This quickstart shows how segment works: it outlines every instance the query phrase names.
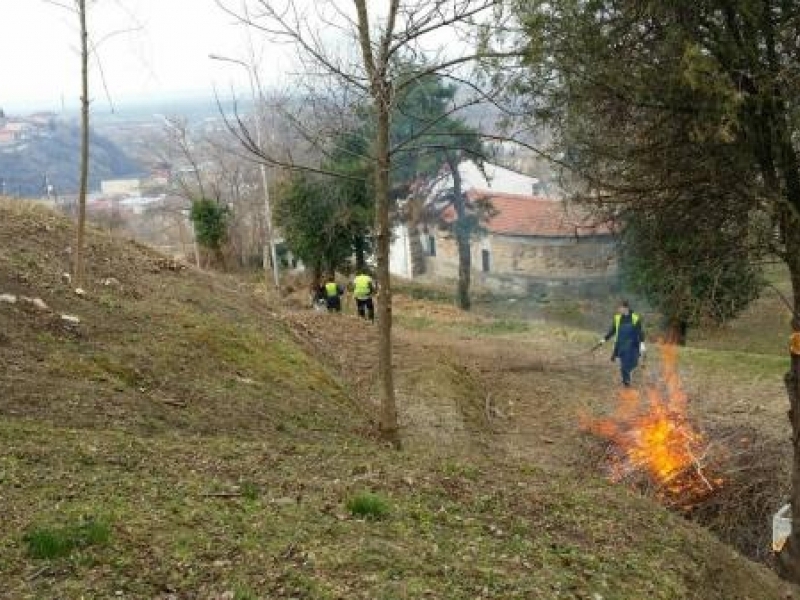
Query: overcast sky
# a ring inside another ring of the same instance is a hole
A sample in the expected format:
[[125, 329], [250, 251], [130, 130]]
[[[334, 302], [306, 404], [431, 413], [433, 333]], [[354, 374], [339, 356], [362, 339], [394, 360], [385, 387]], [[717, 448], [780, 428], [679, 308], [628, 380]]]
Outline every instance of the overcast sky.
[[[110, 93], [117, 103], [130, 98], [190, 93], [212, 94], [214, 85], [226, 92], [233, 86], [245, 92], [248, 88], [246, 70], [239, 65], [210, 60], [210, 53], [241, 59], [248, 58], [247, 36], [243, 27], [219, 9], [213, 0], [96, 0], [89, 16], [89, 27], [96, 41], [121, 29], [139, 29], [107, 39], [98, 49]], [[0, 107], [21, 112], [27, 109], [59, 109], [63, 98], [68, 105], [74, 105], [79, 97], [80, 67], [76, 16], [43, 0], [0, 0]], [[264, 56], [262, 71], [270, 70], [273, 74], [287, 68], [286, 50], [279, 47], [256, 48]], [[92, 71], [92, 95], [96, 102], [104, 101], [96, 64]], [[70, 5], [73, 0], [60, 0]]]
[[[128, 100], [194, 95], [213, 97], [214, 89], [229, 97], [232, 88], [241, 96], [249, 93], [248, 72], [244, 65], [209, 59], [211, 54], [249, 62], [248, 32], [244, 25], [219, 7], [215, 0], [87, 0], [90, 6], [88, 24], [91, 38], [98, 45], [90, 73], [90, 93], [95, 109], [109, 106], [102, 83], [101, 69], [113, 102], [119, 109]], [[60, 110], [62, 103], [71, 108], [78, 105], [80, 94], [80, 68], [78, 18], [74, 12], [58, 5], [74, 6], [74, 0], [0, 0], [0, 108], [16, 113], [38, 110]], [[304, 24], [326, 46], [326, 50], [349, 62], [358, 52], [339, 28], [322, 24], [340, 20], [342, 10], [352, 10], [352, 3], [341, 0], [272, 0], [277, 7], [289, 2], [299, 7]], [[268, 42], [264, 34], [253, 31], [254, 50], [260, 65], [260, 78], [265, 87], [290, 85], [292, 73], [299, 70], [292, 45]], [[430, 37], [431, 46], [420, 40], [423, 49], [447, 48], [446, 52], [458, 52], [461, 47], [454, 32], [435, 31]], [[386, 0], [368, 0], [371, 16], [379, 24], [383, 18]], [[226, 6], [240, 10], [243, 0], [223, 0]], [[257, 14], [257, 2], [251, 2], [253, 16]]]

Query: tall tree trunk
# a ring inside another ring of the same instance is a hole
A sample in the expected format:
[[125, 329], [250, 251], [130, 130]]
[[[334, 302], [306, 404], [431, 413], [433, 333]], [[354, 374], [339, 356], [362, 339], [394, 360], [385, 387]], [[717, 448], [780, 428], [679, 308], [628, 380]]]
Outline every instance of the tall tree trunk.
[[357, 16], [358, 35], [364, 66], [370, 80], [370, 93], [375, 107], [377, 128], [375, 141], [376, 179], [375, 199], [376, 203], [376, 235], [377, 275], [380, 297], [377, 306], [379, 345], [379, 381], [381, 406], [379, 427], [382, 437], [396, 447], [400, 446], [392, 362], [392, 301], [389, 262], [390, 241], [389, 196], [391, 155], [390, 150], [390, 133], [392, 98], [392, 84], [386, 80], [391, 58], [391, 48], [396, 20], [400, 5], [400, 0], [390, 0], [385, 20], [385, 29], [381, 36], [376, 55], [371, 36], [367, 0], [354, 0]]
[[412, 277], [416, 277], [425, 273], [426, 269], [425, 250], [423, 246], [418, 227], [415, 223], [408, 223], [409, 244], [411, 268], [410, 273]]
[[679, 317], [671, 317], [667, 322], [667, 339], [668, 343], [682, 346], [686, 345], [687, 330], [688, 328], [687, 321]]
[[378, 259], [378, 284], [380, 296], [377, 307], [378, 323], [378, 374], [381, 403], [380, 430], [381, 436], [396, 448], [400, 448], [400, 434], [397, 424], [397, 408], [394, 391], [394, 368], [392, 364], [392, 297], [391, 276], [389, 272], [389, 247], [391, 240], [391, 230], [389, 224], [389, 170], [391, 166], [391, 149], [389, 139], [389, 129], [391, 125], [392, 85], [387, 79], [397, 13], [400, 9], [400, 0], [390, 0], [385, 19], [385, 27], [376, 49], [373, 45], [366, 0], [354, 0], [358, 21], [358, 40], [361, 47], [361, 56], [370, 81], [370, 93], [374, 105], [377, 129], [375, 133], [375, 210], [376, 252]]
[[359, 270], [364, 269], [366, 265], [366, 240], [364, 234], [358, 234], [354, 236], [354, 245], [356, 264], [356, 269]]
[[309, 290], [310, 291], [312, 307], [316, 303], [318, 291], [322, 282], [322, 266], [320, 262], [315, 262], [311, 268], [311, 278]]
[[784, 379], [790, 406], [788, 415], [792, 427], [793, 459], [791, 500], [792, 510], [792, 533], [779, 559], [779, 565], [783, 575], [796, 583], [800, 583], [800, 352], [794, 342], [800, 335], [800, 166], [793, 142], [785, 105], [780, 95], [776, 93], [774, 101], [776, 108], [774, 120], [774, 131], [777, 149], [777, 162], [784, 186], [783, 196], [786, 203], [782, 208], [782, 231], [785, 243], [785, 258], [791, 278], [793, 298], [792, 339], [789, 368]]
[[392, 358], [392, 296], [389, 263], [390, 241], [391, 236], [389, 215], [390, 157], [389, 151], [390, 109], [389, 100], [384, 97], [378, 101], [378, 110], [376, 144], [376, 155], [377, 161], [376, 184], [377, 277], [380, 296], [376, 309], [378, 319], [379, 347], [379, 376], [381, 392], [381, 407], [380, 430], [382, 437], [398, 448], [400, 443], [394, 385]]
[[791, 277], [793, 297], [792, 344], [789, 367], [784, 379], [790, 406], [788, 414], [792, 429], [793, 462], [792, 475], [792, 487], [790, 501], [792, 508], [792, 532], [779, 557], [778, 564], [782, 576], [792, 581], [800, 582], [800, 351], [795, 340], [800, 337], [800, 218], [792, 214], [787, 214], [784, 219], [783, 231], [786, 242], [786, 260]]
[[459, 266], [458, 293], [458, 306], [461, 310], [468, 311], [471, 309], [471, 298], [470, 294], [471, 274], [471, 251], [470, 238], [469, 234], [461, 224], [457, 223], [456, 239], [458, 248]]
[[84, 283], [84, 244], [86, 221], [86, 205], [88, 186], [89, 152], [89, 124], [88, 69], [88, 36], [86, 6], [86, 0], [78, 0], [78, 14], [80, 22], [81, 52], [81, 79], [82, 83], [81, 110], [81, 157], [76, 248], [74, 253], [73, 270], [73, 278], [76, 286], [81, 287]]
[[466, 202], [462, 190], [462, 179], [458, 168], [459, 164], [459, 158], [448, 153], [446, 158], [453, 178], [454, 209], [456, 213], [455, 232], [459, 263], [458, 276], [458, 288], [457, 301], [459, 308], [465, 311], [469, 311], [471, 307], [470, 287], [471, 283], [471, 233], [468, 220]]

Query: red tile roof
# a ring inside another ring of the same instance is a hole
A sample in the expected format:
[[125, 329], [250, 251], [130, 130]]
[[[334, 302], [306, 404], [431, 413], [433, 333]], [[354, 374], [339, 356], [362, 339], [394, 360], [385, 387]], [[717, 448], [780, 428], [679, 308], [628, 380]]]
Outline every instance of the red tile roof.
[[[471, 190], [467, 195], [470, 201], [490, 201], [494, 214], [484, 225], [490, 233], [513, 236], [561, 237], [579, 237], [595, 235], [609, 235], [612, 229], [606, 224], [599, 224], [585, 211], [562, 201], [539, 197]], [[445, 220], [450, 221], [455, 217], [452, 207], [448, 207], [443, 216]]]

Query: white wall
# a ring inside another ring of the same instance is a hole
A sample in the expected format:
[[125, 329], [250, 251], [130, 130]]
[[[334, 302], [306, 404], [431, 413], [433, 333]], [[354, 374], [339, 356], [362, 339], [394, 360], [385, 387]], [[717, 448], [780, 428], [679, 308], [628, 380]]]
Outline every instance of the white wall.
[[398, 225], [393, 228], [392, 235], [392, 241], [390, 247], [390, 273], [401, 277], [412, 278], [412, 265], [410, 241], [408, 228], [404, 225]]
[[[521, 174], [490, 163], [484, 163], [482, 171], [473, 161], [466, 160], [460, 163], [458, 168], [462, 179], [462, 189], [466, 192], [471, 190], [482, 191], [493, 191], [499, 193], [524, 195], [528, 196], [535, 195], [536, 186], [540, 182], [537, 178]], [[453, 181], [452, 176], [447, 176], [434, 187], [433, 194], [453, 187]]]

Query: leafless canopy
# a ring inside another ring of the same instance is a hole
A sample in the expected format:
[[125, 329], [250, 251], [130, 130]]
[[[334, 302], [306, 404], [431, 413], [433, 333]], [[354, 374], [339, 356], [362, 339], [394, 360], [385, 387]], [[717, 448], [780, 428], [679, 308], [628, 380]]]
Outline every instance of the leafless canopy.
[[[473, 109], [486, 108], [492, 121], [480, 127], [484, 140], [498, 142], [512, 141], [539, 152], [530, 142], [532, 138], [530, 127], [501, 127], [501, 123], [510, 124], [518, 114], [506, 93], [506, 86], [519, 68], [520, 52], [497, 33], [513, 30], [513, 22], [503, 12], [501, 0], [387, 0], [383, 11], [370, 15], [372, 35], [366, 40], [361, 40], [356, 2], [349, 0], [251, 0], [244, 4], [236, 0], [216, 0], [222, 10], [272, 44], [293, 49], [292, 101], [282, 103], [283, 119], [292, 123], [295, 133], [314, 151], [307, 154], [323, 157], [333, 150], [348, 151], [333, 146], [340, 133], [353, 129], [354, 122], [365, 117], [356, 110], [368, 104], [377, 77], [391, 82], [388, 101], [396, 111], [395, 99], [425, 77], [434, 75], [458, 87], [459, 92], [447, 112], [403, 139], [393, 139], [390, 152], [393, 157], [411, 151], [446, 149], [441, 143], [431, 142], [429, 134], [443, 119], [461, 116]], [[325, 171], [312, 161], [297, 161], [293, 157], [260, 146], [246, 120], [237, 112], [225, 120], [230, 131], [253, 158], [271, 165], [342, 177], [347, 175]], [[363, 59], [366, 41], [368, 53], [376, 59], [373, 73]], [[496, 76], [501, 63], [503, 76]]]
[[[375, 224], [373, 233], [377, 263], [376, 273], [381, 296], [377, 307], [380, 407], [379, 430], [385, 439], [398, 447], [400, 441], [391, 356], [392, 300], [389, 253], [391, 235], [390, 212], [390, 174], [398, 154], [413, 149], [421, 153], [429, 146], [441, 151], [441, 144], [428, 135], [444, 117], [432, 116], [428, 125], [417, 126], [398, 140], [390, 128], [402, 95], [431, 76], [454, 82], [463, 93], [455, 95], [446, 116], [452, 116], [480, 103], [494, 104], [500, 98], [495, 79], [474, 76], [484, 62], [518, 60], [517, 51], [494, 45], [491, 33], [503, 17], [501, 0], [386, 0], [380, 4], [363, 0], [246, 0], [236, 8], [229, 6], [234, 0], [216, 0], [219, 5], [232, 16], [273, 43], [285, 44], [295, 50], [300, 89], [295, 90], [296, 105], [301, 109], [295, 121], [304, 138], [325, 153], [337, 137], [329, 134], [358, 118], [369, 118], [372, 132], [368, 160], [374, 167]], [[238, 114], [228, 128], [257, 160], [284, 168], [308, 170], [335, 176], [341, 175], [314, 164], [299, 164], [264, 151]], [[303, 110], [314, 112], [312, 120]]]

